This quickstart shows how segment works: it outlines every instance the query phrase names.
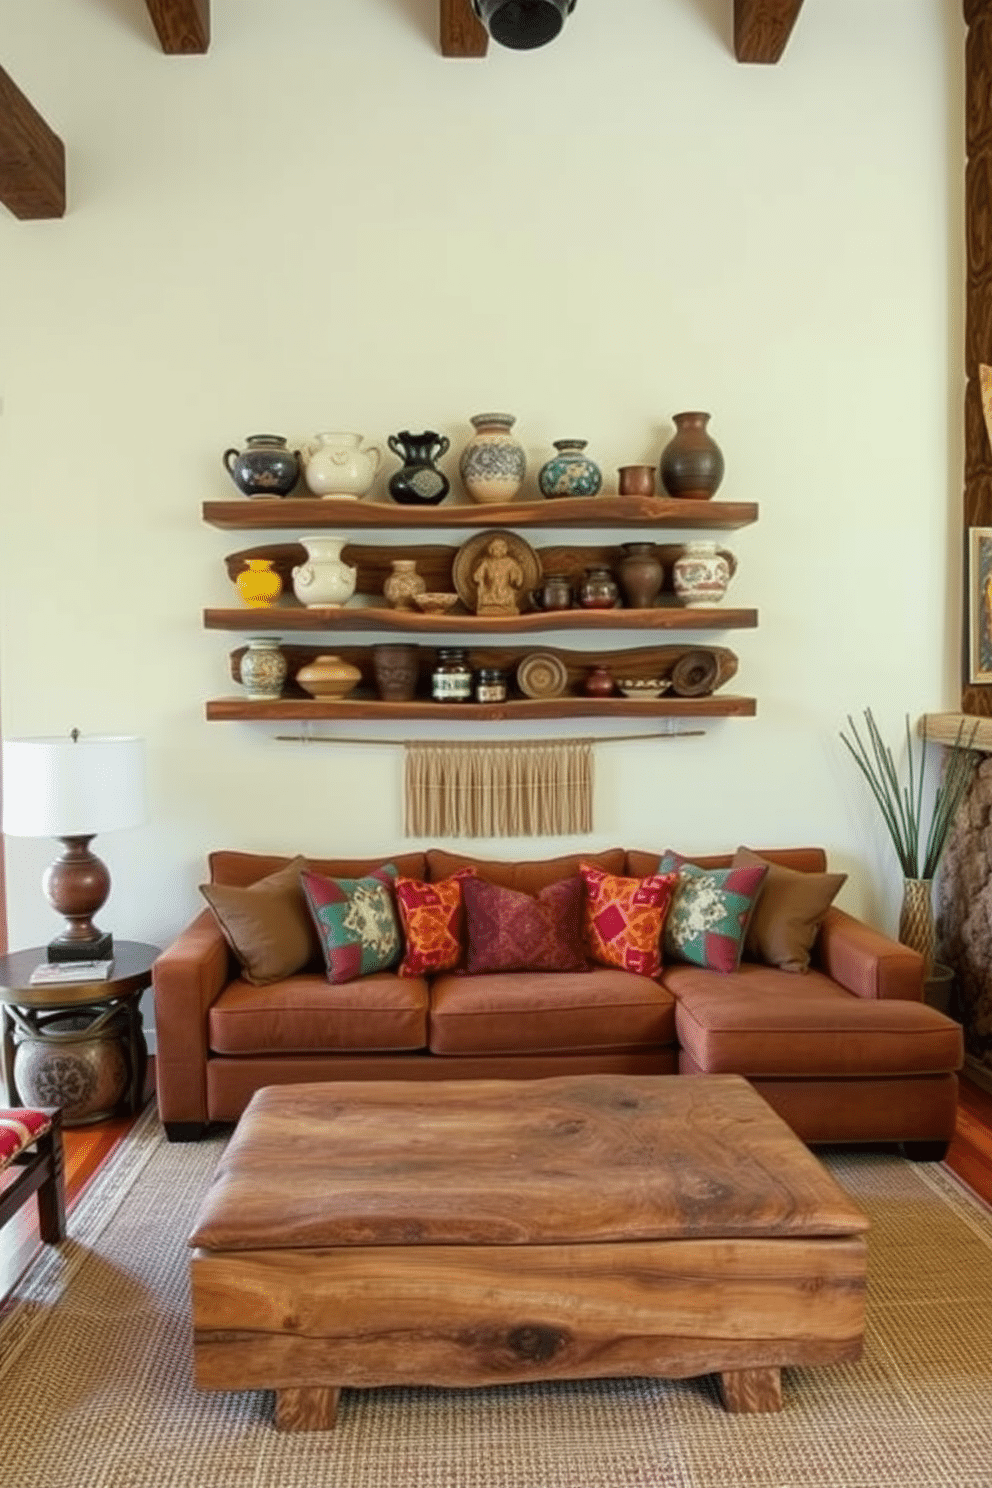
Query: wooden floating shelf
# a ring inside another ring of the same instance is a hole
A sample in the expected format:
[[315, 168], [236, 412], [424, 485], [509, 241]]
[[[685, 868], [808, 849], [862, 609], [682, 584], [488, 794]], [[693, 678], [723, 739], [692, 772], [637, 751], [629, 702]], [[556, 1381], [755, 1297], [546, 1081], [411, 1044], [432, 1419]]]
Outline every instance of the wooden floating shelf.
[[508, 635], [555, 631], [605, 630], [618, 631], [706, 631], [757, 627], [756, 609], [662, 607], [647, 609], [540, 611], [508, 617], [482, 617], [468, 613], [439, 615], [374, 607], [344, 607], [317, 609], [276, 605], [271, 607], [204, 610], [205, 629], [262, 633], [277, 631], [357, 631], [372, 630], [414, 634], [424, 637], [464, 634]]
[[516, 700], [499, 704], [423, 702], [392, 703], [371, 699], [351, 698], [335, 701], [322, 701], [294, 698], [252, 703], [240, 697], [209, 700], [206, 705], [207, 721], [287, 721], [420, 720], [490, 722], [568, 718], [688, 718], [753, 717], [756, 713], [756, 699], [738, 696], [712, 695], [698, 698], [664, 698], [656, 700], [637, 700], [620, 697], [605, 698], [561, 697], [538, 700]]
[[215, 500], [202, 503], [203, 521], [223, 530], [328, 529], [395, 529], [512, 527], [517, 528], [555, 527], [559, 528], [644, 527], [732, 530], [757, 522], [757, 503], [633, 496], [606, 495], [589, 498], [570, 498], [492, 505], [475, 503], [419, 507], [344, 498], [299, 497]]

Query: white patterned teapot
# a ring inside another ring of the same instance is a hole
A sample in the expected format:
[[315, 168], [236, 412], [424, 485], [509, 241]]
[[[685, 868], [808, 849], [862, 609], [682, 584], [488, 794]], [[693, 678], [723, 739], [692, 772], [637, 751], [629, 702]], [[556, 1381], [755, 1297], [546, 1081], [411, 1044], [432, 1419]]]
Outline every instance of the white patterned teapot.
[[316, 435], [301, 450], [306, 483], [311, 492], [321, 497], [360, 497], [367, 493], [374, 480], [382, 458], [382, 451], [376, 444], [361, 448], [363, 436], [356, 433], [324, 432]]

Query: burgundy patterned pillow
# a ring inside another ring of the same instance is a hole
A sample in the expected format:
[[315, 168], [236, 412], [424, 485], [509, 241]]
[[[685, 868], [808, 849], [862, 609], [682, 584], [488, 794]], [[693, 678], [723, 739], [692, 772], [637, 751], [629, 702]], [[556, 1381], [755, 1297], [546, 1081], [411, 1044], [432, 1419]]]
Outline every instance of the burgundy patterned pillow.
[[466, 971], [476, 974], [516, 971], [555, 972], [588, 970], [583, 941], [584, 884], [578, 875], [550, 884], [534, 895], [501, 887], [479, 878], [466, 878], [462, 884], [467, 934]]

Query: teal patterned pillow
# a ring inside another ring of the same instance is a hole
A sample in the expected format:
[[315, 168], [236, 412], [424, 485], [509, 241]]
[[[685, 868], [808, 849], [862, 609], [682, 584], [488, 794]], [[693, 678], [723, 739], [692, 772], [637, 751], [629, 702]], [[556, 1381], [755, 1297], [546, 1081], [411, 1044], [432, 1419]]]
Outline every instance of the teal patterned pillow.
[[678, 871], [678, 880], [664, 927], [664, 954], [667, 961], [679, 960], [724, 973], [736, 971], [740, 962], [747, 929], [768, 870], [766, 866], [704, 869], [669, 850], [663, 856], [657, 869], [659, 873]]
[[396, 907], [394, 884], [399, 872], [394, 864], [386, 864], [365, 877], [333, 879], [311, 872], [301, 872], [300, 882], [319, 937], [330, 983], [341, 983], [393, 967], [400, 959], [403, 943]]

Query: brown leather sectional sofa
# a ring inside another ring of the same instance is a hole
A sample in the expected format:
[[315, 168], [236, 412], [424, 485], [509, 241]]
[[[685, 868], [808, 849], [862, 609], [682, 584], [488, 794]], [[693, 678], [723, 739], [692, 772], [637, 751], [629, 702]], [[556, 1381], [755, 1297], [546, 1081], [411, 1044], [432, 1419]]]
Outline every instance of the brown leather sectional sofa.
[[[923, 1003], [923, 963], [919, 955], [831, 905], [816, 938], [811, 969], [801, 974], [747, 961], [726, 975], [689, 964], [667, 964], [659, 981], [601, 965], [583, 973], [440, 974], [429, 981], [384, 972], [334, 986], [318, 966], [262, 987], [244, 980], [211, 911], [205, 909], [159, 958], [154, 969], [158, 1105], [171, 1140], [196, 1140], [210, 1123], [237, 1120], [254, 1091], [265, 1085], [347, 1079], [533, 1078], [571, 1073], [743, 1074], [806, 1142], [899, 1142], [912, 1157], [939, 1158], [953, 1134], [962, 1043], [960, 1025]], [[657, 855], [618, 849], [538, 861], [472, 860], [436, 850], [390, 856], [403, 876], [437, 881], [465, 861], [492, 882], [534, 893], [590, 861], [612, 874], [646, 875], [657, 867]], [[289, 858], [219, 851], [210, 857], [212, 883], [248, 886], [280, 869]], [[823, 873], [826, 855], [817, 847], [759, 851], [768, 861], [806, 873]], [[309, 861], [314, 871], [331, 877], [360, 877], [385, 859]], [[730, 855], [692, 860], [705, 867], [729, 866]]]

